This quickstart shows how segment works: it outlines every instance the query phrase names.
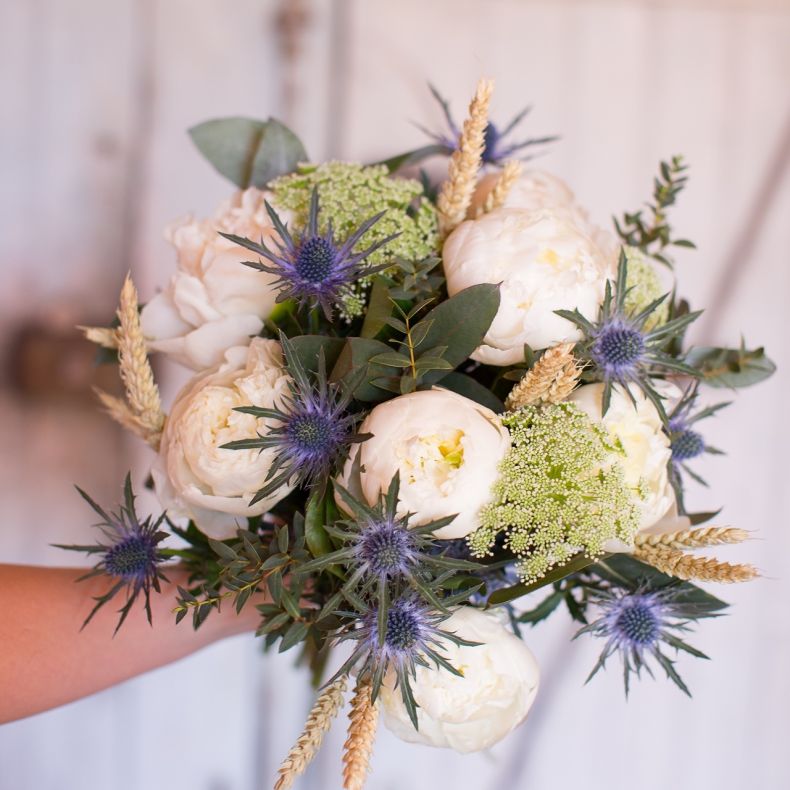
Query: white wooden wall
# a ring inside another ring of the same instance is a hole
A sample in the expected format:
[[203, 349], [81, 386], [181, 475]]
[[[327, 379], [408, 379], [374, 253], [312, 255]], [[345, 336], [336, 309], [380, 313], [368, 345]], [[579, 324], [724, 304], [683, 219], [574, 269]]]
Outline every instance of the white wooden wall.
[[[451, 97], [459, 116], [479, 75], [496, 77], [495, 116], [505, 118], [527, 103], [535, 105], [526, 132], [563, 134], [541, 165], [566, 178], [600, 221], [645, 199], [657, 159], [682, 151], [692, 164], [692, 182], [674, 216], [679, 231], [696, 239], [700, 250], [681, 256], [682, 289], [697, 307], [715, 301], [695, 332], [699, 342], [766, 342], [781, 371], [767, 386], [745, 392], [716, 420], [716, 442], [731, 453], [704, 465], [712, 490], [694, 492], [692, 505], [724, 507], [724, 521], [760, 531], [762, 539], [738, 551], [762, 567], [768, 579], [725, 592], [734, 603], [733, 617], [705, 624], [695, 643], [714, 658], [710, 664], [683, 659], [681, 668], [696, 696], [692, 703], [664, 682], [645, 682], [624, 702], [617, 670], [581, 688], [597, 645], [567, 642], [573, 626], [560, 616], [527, 636], [543, 668], [543, 688], [528, 724], [490, 754], [465, 757], [404, 745], [382, 732], [369, 785], [374, 790], [429, 786], [600, 789], [790, 787], [785, 745], [790, 731], [790, 630], [784, 604], [787, 595], [789, 430], [782, 387], [790, 385], [786, 305], [790, 292], [790, 142], [790, 9], [786, 2], [530, 2], [526, 0], [313, 0], [289, 1], [151, 0], [1, 0], [0, 5], [0, 173], [0, 331], [29, 314], [49, 314], [74, 323], [108, 313], [125, 270], [134, 267], [145, 295], [167, 278], [173, 259], [160, 234], [163, 224], [186, 211], [209, 212], [228, 188], [195, 154], [183, 130], [201, 119], [225, 114], [278, 115], [298, 129], [314, 157], [375, 158], [422, 142], [409, 120], [442, 123], [424, 84], [429, 78]], [[251, 639], [240, 638], [82, 702], [0, 729], [0, 790], [250, 790], [268, 785], [278, 760], [296, 737], [309, 702], [304, 676], [290, 669], [290, 656], [260, 657]], [[24, 405], [5, 392], [0, 395], [0, 561], [64, 563], [49, 542], [86, 538], [88, 515], [70, 490], [75, 480], [109, 500], [132, 461], [143, 478], [145, 454], [100, 419], [78, 408]], [[340, 727], [301, 786], [323, 790], [338, 788]], [[277, 21], [286, 6], [298, 23], [294, 28]]]

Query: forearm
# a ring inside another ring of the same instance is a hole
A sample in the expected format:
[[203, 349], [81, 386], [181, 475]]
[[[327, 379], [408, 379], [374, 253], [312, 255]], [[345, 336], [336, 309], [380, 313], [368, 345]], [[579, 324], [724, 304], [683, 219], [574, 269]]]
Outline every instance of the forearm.
[[251, 602], [239, 617], [230, 603], [219, 613], [212, 613], [196, 633], [189, 617], [176, 626], [172, 610], [175, 605], [176, 585], [186, 581], [183, 571], [177, 568], [167, 569], [170, 584], [163, 584], [161, 594], [151, 593], [153, 627], [147, 623], [141, 599], [113, 639], [113, 632], [123, 600], [120, 596], [100, 609], [84, 631], [79, 630], [94, 604], [92, 597], [106, 592], [109, 582], [106, 577], [99, 577], [76, 584], [76, 580], [85, 570], [0, 565], [0, 600], [3, 606], [0, 621], [0, 723], [24, 717], [77, 699], [187, 655], [219, 639], [255, 629], [256, 613]]

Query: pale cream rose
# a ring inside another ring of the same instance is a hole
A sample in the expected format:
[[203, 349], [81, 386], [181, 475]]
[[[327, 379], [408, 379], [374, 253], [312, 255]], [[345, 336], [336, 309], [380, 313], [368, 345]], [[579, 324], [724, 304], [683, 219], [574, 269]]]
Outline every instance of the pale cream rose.
[[[671, 458], [670, 440], [664, 430], [661, 418], [655, 407], [636, 386], [629, 387], [636, 404], [618, 384], [613, 389], [610, 406], [605, 416], [601, 415], [604, 383], [594, 383], [577, 388], [568, 398], [587, 414], [591, 419], [602, 424], [612, 438], [622, 449], [622, 454], [617, 454], [617, 460], [624, 471], [626, 484], [633, 489], [638, 499], [641, 515], [639, 532], [646, 530], [660, 522], [671, 510], [675, 503], [675, 496], [669, 478], [668, 464]], [[626, 551], [632, 548], [619, 543], [608, 546], [607, 550]]]
[[581, 341], [582, 333], [573, 323], [555, 314], [558, 309], [577, 310], [591, 320], [596, 320], [604, 294], [606, 280], [614, 277], [615, 269], [592, 241], [565, 213], [550, 210], [530, 211], [502, 208], [493, 211], [476, 220], [465, 221], [450, 234], [444, 246], [443, 261], [449, 296], [480, 283], [500, 283], [500, 306], [481, 347], [474, 352], [473, 359], [490, 365], [510, 365], [523, 360], [524, 344], [538, 351], [560, 343]]
[[251, 337], [260, 334], [264, 319], [272, 312], [277, 294], [273, 286], [274, 275], [257, 271], [242, 264], [256, 257], [243, 248], [219, 235], [220, 231], [272, 243], [277, 237], [264, 205], [267, 194], [253, 187], [234, 195], [220, 206], [213, 220], [197, 220], [188, 216], [167, 228], [166, 237], [177, 250], [177, 270], [164, 290], [149, 301], [141, 311], [141, 324], [151, 350], [165, 353], [195, 371], [219, 365], [227, 348], [248, 344]]
[[251, 507], [249, 502], [266, 481], [274, 456], [274, 449], [230, 450], [220, 446], [235, 440], [252, 438], [259, 432], [265, 435], [269, 422], [233, 410], [237, 407], [253, 405], [264, 408], [283, 407], [290, 380], [284, 366], [280, 344], [275, 341], [255, 338], [249, 346], [230, 349], [223, 364], [216, 369], [193, 378], [178, 394], [165, 424], [159, 455], [152, 471], [156, 492], [163, 506], [172, 517], [193, 519], [200, 529], [213, 538], [224, 539], [234, 535], [238, 526], [246, 526], [246, 518], [263, 514], [291, 491], [292, 487], [285, 486]]
[[493, 411], [453, 392], [436, 388], [400, 396], [374, 407], [359, 429], [360, 434], [372, 434], [367, 441], [354, 446], [345, 467], [342, 482], [347, 485], [355, 463], [359, 463], [362, 494], [370, 504], [375, 504], [381, 492], [385, 492], [396, 473], [400, 475], [399, 514], [414, 513], [412, 524], [416, 525], [458, 514], [450, 524], [436, 531], [435, 536], [444, 540], [465, 537], [479, 526], [479, 511], [491, 500], [491, 490], [498, 476], [498, 467], [510, 447], [510, 434]]
[[380, 696], [384, 724], [398, 737], [407, 742], [447, 748], [466, 753], [487, 749], [502, 739], [525, 719], [534, 701], [539, 686], [539, 668], [535, 658], [524, 642], [507, 629], [496, 614], [465, 606], [457, 609], [441, 626], [442, 630], [455, 633], [462, 639], [479, 643], [474, 646], [459, 646], [446, 639], [441, 642], [441, 652], [463, 676], [459, 677], [446, 670], [419, 666], [411, 683], [416, 703], [419, 729], [415, 730], [403, 703], [400, 688], [394, 685], [394, 672], [386, 677]]

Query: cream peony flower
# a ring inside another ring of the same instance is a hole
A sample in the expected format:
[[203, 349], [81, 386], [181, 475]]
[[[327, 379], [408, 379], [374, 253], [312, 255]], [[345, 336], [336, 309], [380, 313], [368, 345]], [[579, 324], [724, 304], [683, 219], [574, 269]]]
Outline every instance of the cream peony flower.
[[[511, 187], [502, 207], [520, 209], [526, 211], [555, 210], [576, 214], [586, 222], [588, 216], [577, 203], [573, 192], [563, 180], [547, 172], [538, 170], [528, 170], [521, 175]], [[473, 196], [468, 216], [475, 217], [478, 211], [483, 205], [488, 195], [494, 187], [500, 176], [500, 172], [492, 172], [485, 175], [479, 180]]]
[[360, 426], [359, 433], [373, 435], [367, 441], [354, 446], [345, 467], [342, 481], [347, 486], [356, 459], [359, 463], [362, 494], [370, 504], [374, 504], [382, 491], [386, 491], [396, 473], [400, 473], [400, 495], [399, 514], [414, 513], [413, 523], [417, 525], [458, 513], [453, 522], [435, 533], [439, 539], [463, 538], [477, 528], [479, 511], [491, 499], [491, 489], [498, 476], [498, 467], [510, 447], [509, 433], [495, 413], [471, 400], [446, 390], [434, 389], [401, 396], [376, 406]]
[[260, 333], [264, 320], [274, 307], [277, 293], [272, 286], [275, 276], [242, 265], [252, 257], [248, 251], [218, 235], [221, 231], [255, 239], [271, 239], [276, 234], [264, 206], [265, 193], [254, 187], [236, 194], [222, 205], [212, 220], [182, 219], [169, 227], [165, 235], [178, 251], [178, 269], [166, 288], [147, 303], [141, 313], [141, 324], [151, 350], [164, 352], [191, 369], [202, 370], [220, 364], [227, 348], [248, 344], [251, 337]]
[[[668, 513], [675, 503], [674, 492], [669, 480], [668, 465], [671, 458], [670, 442], [656, 408], [636, 386], [630, 388], [637, 405], [620, 386], [614, 385], [610, 406], [605, 416], [601, 417], [604, 383], [596, 383], [583, 386], [574, 391], [568, 399], [580, 408], [592, 419], [602, 423], [612, 438], [622, 447], [623, 455], [617, 458], [624, 471], [626, 483], [641, 495], [640, 504], [641, 515], [639, 532], [655, 525]], [[625, 551], [632, 547], [610, 546], [607, 550]]]
[[583, 338], [580, 330], [570, 322], [556, 315], [554, 310], [578, 308], [582, 314], [594, 321], [604, 294], [606, 280], [615, 277], [614, 265], [573, 221], [567, 213], [548, 209], [532, 212], [501, 207], [474, 221], [465, 221], [450, 234], [444, 246], [443, 261], [449, 296], [478, 283], [501, 283], [499, 309], [481, 347], [471, 356], [478, 361], [494, 365], [507, 365], [522, 361], [525, 343], [537, 350]]
[[226, 352], [226, 362], [218, 368], [193, 378], [177, 396], [165, 425], [158, 458], [151, 472], [158, 497], [171, 516], [191, 518], [203, 532], [216, 539], [225, 539], [234, 535], [238, 525], [245, 526], [245, 518], [261, 515], [291, 491], [287, 486], [250, 507], [248, 503], [266, 480], [274, 454], [272, 449], [228, 450], [220, 445], [266, 432], [266, 421], [253, 416], [233, 411], [234, 407], [249, 405], [270, 408], [283, 406], [283, 396], [288, 394], [289, 377], [284, 367], [280, 344], [275, 341], [255, 338], [248, 348], [236, 347]]
[[413, 727], [403, 703], [400, 688], [394, 688], [393, 673], [385, 679], [380, 696], [384, 724], [403, 741], [453, 749], [458, 752], [467, 753], [489, 748], [503, 738], [525, 719], [535, 699], [539, 682], [539, 668], [533, 655], [524, 643], [504, 626], [496, 614], [465, 606], [457, 609], [441, 626], [443, 630], [453, 632], [463, 639], [480, 643], [474, 647], [456, 645], [445, 639], [442, 645], [442, 652], [450, 663], [464, 675], [459, 677], [443, 669], [417, 667], [412, 687], [417, 704], [418, 730]]

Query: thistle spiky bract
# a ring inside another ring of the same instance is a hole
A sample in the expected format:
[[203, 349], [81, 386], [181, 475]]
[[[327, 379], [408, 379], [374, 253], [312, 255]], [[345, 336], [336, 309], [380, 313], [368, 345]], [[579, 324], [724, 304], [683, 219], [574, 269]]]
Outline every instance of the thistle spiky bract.
[[237, 411], [268, 420], [274, 423], [255, 438], [239, 440], [222, 445], [223, 449], [256, 449], [273, 448], [276, 452], [265, 484], [256, 494], [249, 504], [254, 504], [285, 485], [297, 485], [322, 489], [335, 466], [343, 462], [349, 446], [367, 438], [354, 432], [357, 416], [348, 412], [355, 386], [353, 381], [344, 388], [328, 382], [324, 353], [319, 354], [317, 372], [313, 381], [296, 353], [292, 342], [281, 332], [280, 340], [291, 379], [283, 408], [236, 407]]
[[651, 317], [670, 295], [664, 294], [636, 314], [629, 314], [625, 308], [628, 260], [625, 251], [621, 250], [614, 289], [611, 282], [607, 280], [604, 299], [597, 322], [592, 322], [577, 310], [556, 310], [556, 314], [574, 323], [586, 336], [578, 346], [575, 353], [591, 365], [596, 377], [604, 382], [602, 414], [607, 412], [610, 404], [613, 385], [618, 384], [628, 393], [630, 384], [639, 387], [656, 408], [666, 424], [668, 419], [661, 396], [652, 383], [652, 376], [676, 373], [699, 378], [699, 371], [669, 353], [666, 349], [672, 339], [681, 337], [687, 327], [700, 315], [702, 311], [691, 312], [678, 316], [651, 328], [647, 326]]
[[653, 671], [647, 659], [652, 658], [684, 693], [691, 697], [690, 691], [674, 667], [674, 662], [661, 650], [665, 646], [705, 659], [709, 657], [682, 640], [679, 635], [690, 631], [688, 623], [704, 617], [717, 616], [711, 613], [703, 613], [680, 600], [677, 589], [666, 587], [659, 590], [638, 589], [634, 591], [598, 590], [591, 595], [590, 602], [600, 609], [602, 616], [577, 631], [575, 638], [587, 633], [606, 640], [603, 650], [587, 679], [588, 683], [614, 653], [619, 653], [622, 660], [625, 691], [628, 696], [631, 675], [640, 676], [643, 668], [653, 677]]
[[722, 451], [708, 444], [702, 434], [693, 427], [698, 421], [712, 416], [730, 404], [730, 402], [720, 402], [694, 412], [700, 387], [696, 381], [687, 390], [668, 415], [666, 431], [669, 437], [672, 454], [671, 473], [670, 478], [675, 491], [679, 507], [683, 511], [683, 486], [682, 473], [686, 474], [701, 485], [707, 486], [706, 481], [688, 466], [687, 462], [695, 459], [706, 453], [721, 456]]
[[258, 242], [231, 234], [221, 233], [225, 238], [259, 255], [270, 263], [245, 262], [246, 266], [277, 276], [273, 286], [279, 290], [277, 301], [295, 300], [300, 306], [321, 307], [327, 318], [331, 320], [333, 308], [351, 294], [351, 285], [387, 267], [387, 265], [371, 266], [365, 263], [367, 257], [397, 237], [398, 233], [391, 234], [361, 250], [355, 250], [361, 238], [384, 216], [384, 211], [370, 217], [342, 241], [336, 238], [331, 223], [325, 233], [319, 232], [319, 200], [317, 186], [312, 193], [307, 226], [302, 232], [293, 235], [267, 200], [265, 207], [279, 238], [275, 250], [269, 249], [263, 241]]
[[[523, 153], [528, 149], [553, 142], [560, 138], [555, 135], [526, 139], [513, 142], [507, 140], [532, 109], [529, 105], [520, 110], [502, 129], [489, 120], [484, 133], [484, 148], [481, 161], [486, 164], [501, 165], [515, 157], [527, 160], [533, 157]], [[457, 148], [461, 132], [450, 111], [449, 103], [430, 82], [429, 89], [441, 108], [449, 131], [443, 133], [434, 133], [419, 125], [417, 126], [449, 154]]]
[[124, 486], [124, 503], [117, 512], [107, 512], [81, 489], [76, 489], [103, 521], [95, 525], [107, 539], [108, 543], [98, 542], [92, 545], [68, 545], [56, 544], [59, 548], [83, 552], [89, 555], [102, 555], [92, 570], [78, 579], [80, 581], [102, 575], [110, 576], [115, 582], [108, 592], [95, 598], [96, 604], [84, 622], [82, 628], [86, 626], [98, 611], [122, 590], [126, 589], [126, 600], [119, 612], [119, 619], [114, 632], [119, 630], [141, 593], [148, 622], [152, 623], [150, 600], [151, 591], [160, 592], [160, 581], [168, 581], [160, 566], [167, 559], [158, 548], [159, 543], [167, 537], [168, 533], [159, 529], [165, 519], [164, 513], [154, 521], [150, 515], [142, 522], [136, 512], [131, 476], [127, 474]]

